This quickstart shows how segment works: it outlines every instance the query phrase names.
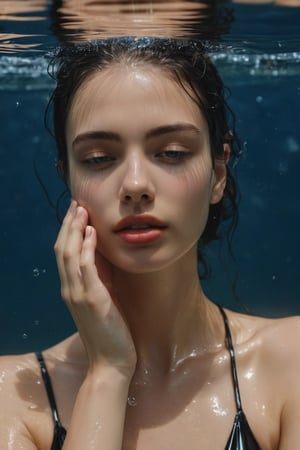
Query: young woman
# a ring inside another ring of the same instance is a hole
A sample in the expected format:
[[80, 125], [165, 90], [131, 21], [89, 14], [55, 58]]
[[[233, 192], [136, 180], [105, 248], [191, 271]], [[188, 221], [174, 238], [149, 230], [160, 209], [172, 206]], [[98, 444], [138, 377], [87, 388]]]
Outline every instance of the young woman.
[[58, 64], [57, 85], [53, 96], [55, 132], [58, 148], [58, 164], [73, 198], [55, 245], [62, 295], [76, 323], [78, 333], [39, 354], [9, 356], [1, 358], [0, 413], [0, 448], [10, 450], [122, 450], [199, 450], [296, 450], [300, 436], [300, 320], [296, 318], [273, 320], [248, 316], [224, 310], [206, 297], [199, 282], [197, 267], [205, 244], [218, 236], [221, 225], [231, 220], [235, 212], [235, 187], [227, 164], [238, 147], [219, 76], [200, 44], [173, 40], [120, 38], [60, 50], [53, 63]]

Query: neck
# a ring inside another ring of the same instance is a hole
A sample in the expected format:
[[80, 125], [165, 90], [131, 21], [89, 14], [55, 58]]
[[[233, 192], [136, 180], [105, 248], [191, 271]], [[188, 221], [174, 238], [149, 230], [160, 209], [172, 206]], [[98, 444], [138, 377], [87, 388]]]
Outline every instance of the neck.
[[[140, 379], [145, 378], [145, 374], [153, 379], [159, 379], [181, 368], [192, 359], [218, 351], [224, 340], [224, 324], [216, 306], [207, 299], [200, 285], [197, 270], [196, 255], [192, 263], [190, 258], [183, 258], [172, 266], [160, 271], [144, 274], [131, 274], [115, 269], [113, 282], [122, 314], [128, 325], [135, 344], [138, 360], [135, 378]], [[82, 361], [84, 366], [86, 362], [85, 351], [78, 335], [75, 335], [65, 341], [64, 347], [60, 346], [62, 354], [61, 359], [65, 358], [64, 353], [67, 347], [68, 359], [74, 361]]]
[[135, 344], [138, 356], [137, 372], [148, 372], [154, 368], [158, 372], [165, 374], [175, 370], [178, 365], [192, 355], [196, 356], [214, 347], [220, 343], [221, 333], [216, 336], [214, 331], [216, 323], [215, 306], [208, 301], [203, 292], [200, 285], [197, 270], [196, 256], [192, 264], [187, 263], [190, 258], [183, 258], [167, 269], [145, 274], [131, 274], [116, 270], [114, 274], [114, 284], [122, 313], [126, 319]]

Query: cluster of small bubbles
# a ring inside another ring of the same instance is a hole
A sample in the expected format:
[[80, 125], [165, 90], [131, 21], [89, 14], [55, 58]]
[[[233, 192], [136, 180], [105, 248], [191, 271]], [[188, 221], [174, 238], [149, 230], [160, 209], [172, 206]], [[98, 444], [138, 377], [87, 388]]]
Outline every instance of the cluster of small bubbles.
[[39, 268], [35, 267], [33, 270], [33, 277], [37, 278], [38, 277], [39, 277], [41, 273], [44, 274], [46, 273], [46, 269], [44, 269], [40, 270]]
[[258, 103], [262, 103], [263, 101], [263, 97], [261, 96], [257, 96], [256, 99], [257, 104]]
[[23, 333], [22, 335], [22, 339], [24, 340], [28, 339], [28, 334], [27, 333]]

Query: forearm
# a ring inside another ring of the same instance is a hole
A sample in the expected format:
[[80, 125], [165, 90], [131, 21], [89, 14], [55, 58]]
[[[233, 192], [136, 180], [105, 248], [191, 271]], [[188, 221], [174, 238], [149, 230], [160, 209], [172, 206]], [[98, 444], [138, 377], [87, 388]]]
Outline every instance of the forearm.
[[72, 416], [63, 450], [121, 450], [122, 446], [124, 426], [127, 402], [129, 382], [124, 375], [120, 375], [115, 369], [105, 369], [88, 375], [80, 388], [74, 407]]

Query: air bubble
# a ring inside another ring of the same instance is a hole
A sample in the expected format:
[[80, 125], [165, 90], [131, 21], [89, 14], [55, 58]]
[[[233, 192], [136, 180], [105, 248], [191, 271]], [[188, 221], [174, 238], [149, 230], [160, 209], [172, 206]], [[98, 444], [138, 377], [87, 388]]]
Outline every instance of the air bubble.
[[263, 97], [261, 96], [257, 96], [256, 99], [257, 104], [258, 103], [262, 103], [263, 101]]
[[40, 272], [38, 268], [34, 268], [33, 271], [33, 275], [35, 278], [39, 276], [40, 274]]
[[24, 340], [28, 339], [28, 334], [27, 333], [23, 333], [22, 335], [22, 339]]
[[300, 146], [297, 140], [292, 136], [288, 136], [286, 139], [286, 143], [287, 151], [290, 153], [298, 153], [300, 150]]

